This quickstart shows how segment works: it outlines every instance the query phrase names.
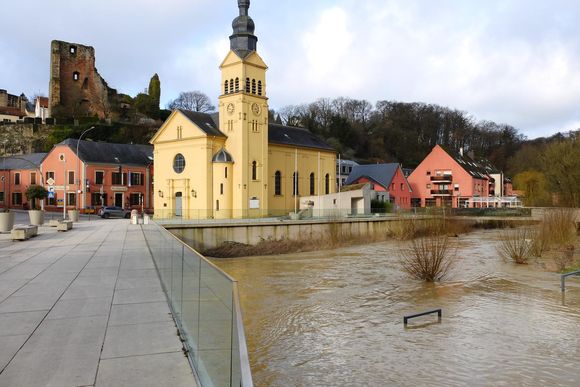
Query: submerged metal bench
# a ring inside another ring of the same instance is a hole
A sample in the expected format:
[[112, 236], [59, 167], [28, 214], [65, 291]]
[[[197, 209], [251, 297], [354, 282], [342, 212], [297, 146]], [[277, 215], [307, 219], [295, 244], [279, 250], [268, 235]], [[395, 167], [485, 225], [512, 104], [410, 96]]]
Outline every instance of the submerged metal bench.
[[57, 231], [60, 231], [65, 232], [72, 229], [73, 227], [73, 221], [69, 220], [62, 220], [64, 221], [59, 221], [58, 225], [55, 227], [57, 227]]
[[11, 240], [26, 240], [32, 238], [38, 234], [38, 227], [34, 225], [15, 225], [11, 231]]
[[437, 313], [438, 315], [438, 320], [441, 321], [442, 315], [442, 309], [435, 309], [433, 310], [432, 310], [416, 314], [405, 316], [404, 317], [404, 325], [407, 325], [409, 320], [413, 318], [419, 317], [431, 314]]

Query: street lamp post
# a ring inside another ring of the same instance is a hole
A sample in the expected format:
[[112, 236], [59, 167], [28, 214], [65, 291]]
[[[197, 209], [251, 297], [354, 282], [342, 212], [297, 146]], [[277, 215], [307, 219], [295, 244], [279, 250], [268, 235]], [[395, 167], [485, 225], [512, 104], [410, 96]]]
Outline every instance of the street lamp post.
[[80, 168], [80, 158], [78, 153], [80, 140], [82, 139], [83, 135], [92, 130], [96, 127], [92, 126], [81, 133], [81, 134], [77, 140], [76, 152], [77, 162], [77, 171], [76, 169], [78, 187], [77, 191], [77, 195], [78, 197], [76, 202], [76, 206], [77, 210], [79, 209], [80, 195], [81, 189]]

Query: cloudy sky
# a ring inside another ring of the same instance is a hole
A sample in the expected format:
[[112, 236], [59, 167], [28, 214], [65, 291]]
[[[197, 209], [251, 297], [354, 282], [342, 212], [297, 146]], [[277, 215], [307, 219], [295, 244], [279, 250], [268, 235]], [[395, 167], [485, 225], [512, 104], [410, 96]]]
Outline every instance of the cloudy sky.
[[[379, 100], [418, 101], [443, 105], [468, 112], [476, 118], [511, 124], [530, 138], [580, 128], [580, 3], [576, 0], [437, 0], [252, 0], [250, 13], [254, 20], [259, 41], [258, 51], [268, 64], [268, 91], [271, 108], [310, 102], [322, 97], [346, 96], [375, 102]], [[2, 1], [3, 32], [0, 38], [0, 87], [14, 94], [48, 94], [50, 41], [55, 39], [95, 46], [98, 70], [111, 86], [132, 96], [143, 90], [154, 72], [161, 77], [163, 105], [182, 91], [202, 90], [215, 101], [219, 92], [219, 64], [227, 53], [232, 20], [237, 14], [237, 2], [233, 0], [29, 0], [25, 1]]]

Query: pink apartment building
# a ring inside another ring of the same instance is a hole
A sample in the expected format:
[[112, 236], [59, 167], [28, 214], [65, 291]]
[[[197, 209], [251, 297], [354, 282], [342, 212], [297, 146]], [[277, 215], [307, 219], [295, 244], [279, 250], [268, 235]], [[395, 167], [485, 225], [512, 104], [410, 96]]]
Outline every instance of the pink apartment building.
[[79, 209], [85, 211], [91, 211], [102, 206], [118, 206], [126, 209], [151, 210], [153, 206], [153, 147], [148, 145], [118, 144], [84, 141], [78, 141], [78, 155], [77, 153], [77, 139], [68, 139], [55, 145], [42, 162], [42, 169], [45, 179], [45, 187], [53, 193], [47, 200], [45, 209], [57, 211], [66, 205], [67, 209]]
[[0, 158], [0, 207], [6, 208], [25, 209], [29, 209], [30, 205], [26, 197], [25, 193], [30, 185], [42, 185], [41, 163], [47, 153], [36, 153], [31, 154], [10, 156]]
[[411, 174], [408, 179], [412, 189], [412, 199], [414, 207], [444, 206], [453, 207], [479, 206], [477, 198], [485, 198], [489, 197], [493, 179], [488, 173], [489, 169], [464, 154], [453, 152], [437, 144], [432, 150]]

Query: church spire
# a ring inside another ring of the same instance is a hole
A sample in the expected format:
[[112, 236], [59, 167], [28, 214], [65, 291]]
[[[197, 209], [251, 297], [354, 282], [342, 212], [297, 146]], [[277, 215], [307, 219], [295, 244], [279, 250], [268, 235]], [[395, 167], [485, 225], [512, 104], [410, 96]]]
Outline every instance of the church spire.
[[233, 33], [230, 37], [231, 50], [235, 52], [239, 57], [243, 59], [251, 53], [251, 52], [256, 51], [258, 38], [254, 35], [255, 25], [248, 13], [248, 10], [250, 6], [250, 0], [238, 0], [239, 16], [235, 18], [232, 24], [233, 29]]

